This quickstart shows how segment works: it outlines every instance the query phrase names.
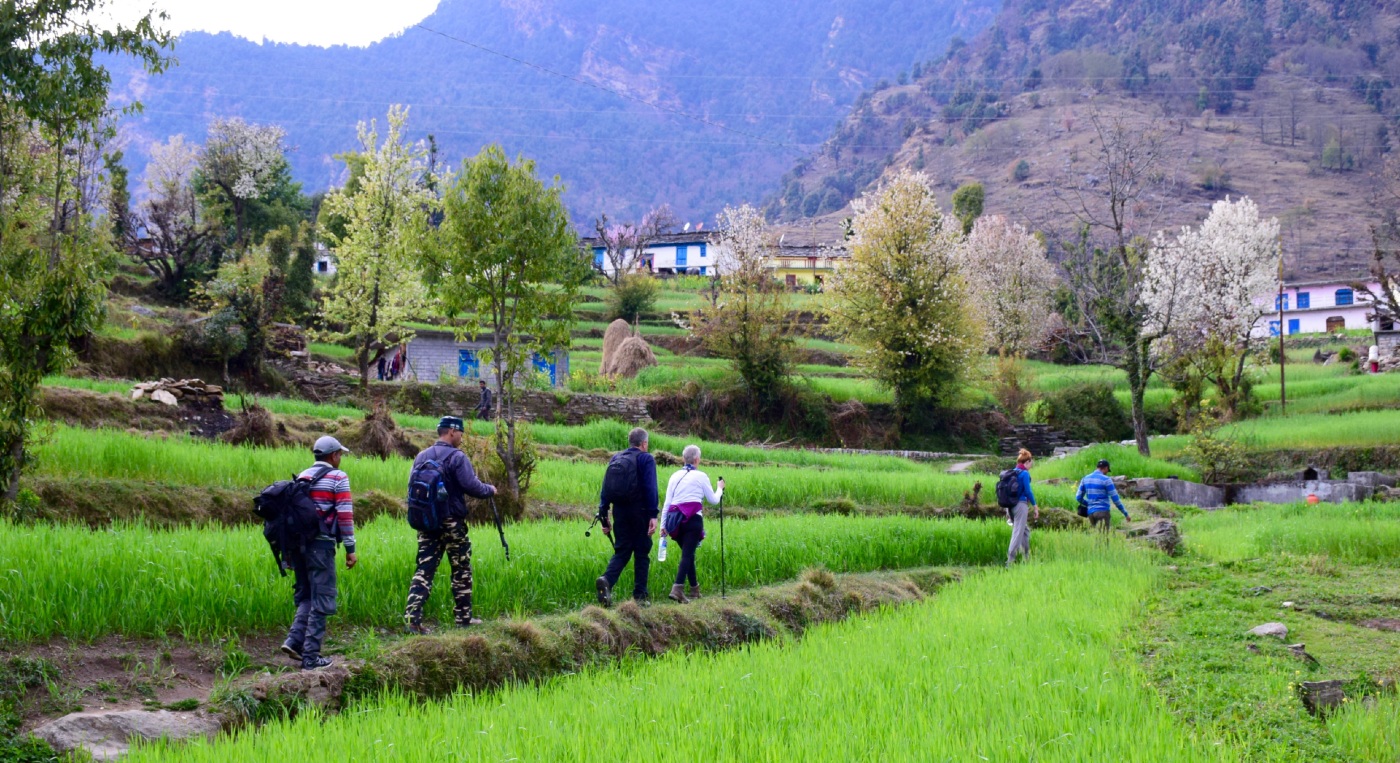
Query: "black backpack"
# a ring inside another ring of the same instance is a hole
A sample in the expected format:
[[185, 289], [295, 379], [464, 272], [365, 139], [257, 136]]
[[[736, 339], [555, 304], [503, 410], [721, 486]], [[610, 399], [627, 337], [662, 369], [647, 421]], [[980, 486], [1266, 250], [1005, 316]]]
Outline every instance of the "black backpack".
[[440, 530], [449, 513], [443, 463], [433, 459], [424, 459], [422, 463], [415, 466], [410, 474], [407, 497], [407, 520], [412, 528], [421, 532], [436, 532]]
[[995, 490], [998, 505], [1004, 509], [1013, 509], [1021, 500], [1021, 485], [1019, 480], [1018, 469], [1013, 468], [1001, 472]]
[[628, 450], [613, 455], [609, 462], [604, 476], [600, 501], [605, 505], [630, 502], [634, 498], [638, 484], [638, 474], [637, 451]]
[[263, 533], [270, 546], [281, 575], [286, 576], [287, 556], [290, 552], [303, 552], [307, 544], [323, 532], [322, 515], [310, 494], [312, 485], [335, 467], [325, 465], [308, 477], [276, 482], [264, 489], [254, 500], [254, 513], [264, 521]]

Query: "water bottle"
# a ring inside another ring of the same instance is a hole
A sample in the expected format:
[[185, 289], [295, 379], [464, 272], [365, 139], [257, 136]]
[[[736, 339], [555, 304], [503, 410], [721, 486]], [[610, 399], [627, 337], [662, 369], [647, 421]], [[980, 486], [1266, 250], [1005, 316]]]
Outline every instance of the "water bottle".
[[660, 540], [658, 554], [658, 562], [664, 562], [667, 557], [667, 537], [663, 536]]

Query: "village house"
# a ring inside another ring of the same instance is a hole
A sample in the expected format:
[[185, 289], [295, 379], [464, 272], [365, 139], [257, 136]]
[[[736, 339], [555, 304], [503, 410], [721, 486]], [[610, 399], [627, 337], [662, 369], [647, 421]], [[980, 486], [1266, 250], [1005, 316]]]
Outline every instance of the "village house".
[[[1371, 319], [1371, 303], [1366, 293], [1355, 288], [1352, 283], [1336, 279], [1332, 280], [1290, 283], [1285, 284], [1282, 294], [1273, 294], [1263, 298], [1262, 305], [1268, 305], [1273, 309], [1256, 324], [1254, 336], [1270, 336], [1319, 333], [1335, 333], [1350, 329], [1372, 329], [1391, 330], [1391, 326], [1376, 326]], [[1373, 290], [1379, 290], [1379, 284], [1371, 283], [1367, 287]], [[1278, 313], [1282, 308], [1282, 322]]]
[[[663, 275], [711, 275], [715, 273], [717, 254], [714, 231], [705, 231], [701, 225], [692, 230], [660, 236], [648, 245], [640, 257], [635, 259], [635, 272]], [[581, 240], [582, 245], [592, 251], [594, 268], [609, 275], [615, 272], [614, 264], [607, 258], [606, 249], [596, 237], [589, 237]]]
[[[475, 340], [458, 340], [453, 332], [419, 330], [402, 349], [399, 364], [402, 370], [396, 380], [411, 379], [428, 383], [452, 379], [473, 383], [478, 379], [485, 379], [494, 386], [494, 376], [491, 367], [481, 361], [481, 352], [491, 347], [494, 340], [490, 334], [479, 335]], [[569, 373], [569, 352], [561, 349], [545, 356], [536, 352], [532, 357], [532, 367], [535, 372], [547, 375], [551, 386], [560, 387], [565, 384]], [[398, 350], [391, 350], [385, 357], [391, 365]], [[372, 369], [371, 373], [376, 374], [378, 369]]]

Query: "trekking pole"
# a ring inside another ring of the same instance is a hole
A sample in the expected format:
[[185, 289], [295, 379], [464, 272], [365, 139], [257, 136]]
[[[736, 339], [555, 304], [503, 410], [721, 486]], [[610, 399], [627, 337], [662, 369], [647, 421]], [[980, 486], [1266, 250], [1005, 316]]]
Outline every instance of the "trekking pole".
[[[724, 534], [724, 514], [723, 509], [725, 493], [721, 492], [718, 508], [720, 524], [721, 570], [721, 599], [726, 598], [725, 549]], [[722, 475], [718, 480], [723, 481]]]
[[[599, 524], [602, 518], [600, 515], [595, 515], [593, 521], [585, 531], [585, 537], [591, 537], [591, 529]], [[605, 532], [604, 534], [616, 552], [616, 545], [610, 533]]]
[[503, 546], [506, 560], [510, 562], [509, 547], [504, 534], [502, 520], [493, 495], [489, 499], [493, 514], [495, 524], [498, 530], [500, 540]]

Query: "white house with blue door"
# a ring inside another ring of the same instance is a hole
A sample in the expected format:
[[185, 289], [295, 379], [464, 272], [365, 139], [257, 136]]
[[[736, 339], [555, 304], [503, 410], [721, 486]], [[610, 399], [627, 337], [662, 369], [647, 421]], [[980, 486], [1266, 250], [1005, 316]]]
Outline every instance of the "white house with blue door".
[[[1355, 288], [1352, 283], [1338, 280], [1286, 283], [1281, 295], [1276, 293], [1263, 298], [1259, 305], [1270, 311], [1257, 323], [1254, 332], [1255, 337], [1318, 333], [1334, 333], [1349, 329], [1376, 329], [1371, 317], [1371, 304], [1366, 293]], [[1379, 292], [1379, 283], [1368, 283], [1366, 287]], [[1282, 321], [1279, 313], [1282, 308]]]
[[[628, 261], [633, 264], [633, 272], [667, 275], [712, 275], [717, 265], [718, 254], [715, 231], [701, 231], [697, 230], [661, 236], [648, 245], [639, 256], [629, 251]], [[616, 268], [606, 255], [606, 250], [598, 238], [582, 238], [582, 245], [592, 250], [594, 267], [601, 272], [612, 274]]]
[[[406, 350], [406, 373], [399, 378], [415, 379], [420, 382], [431, 383], [446, 379], [453, 379], [472, 382], [484, 378], [494, 386], [494, 370], [481, 360], [481, 351], [492, 347], [492, 337], [488, 335], [479, 336], [476, 341], [458, 341], [452, 332], [440, 331], [419, 331], [408, 344]], [[560, 348], [552, 353], [542, 354], [536, 353], [532, 358], [533, 371], [548, 376], [551, 386], [562, 386], [567, 379], [569, 371], [569, 353]]]

